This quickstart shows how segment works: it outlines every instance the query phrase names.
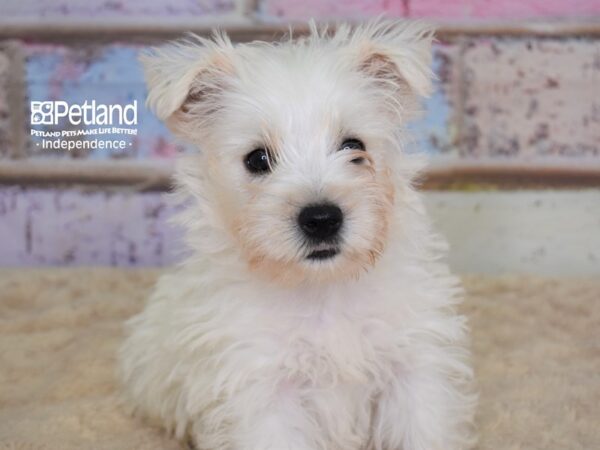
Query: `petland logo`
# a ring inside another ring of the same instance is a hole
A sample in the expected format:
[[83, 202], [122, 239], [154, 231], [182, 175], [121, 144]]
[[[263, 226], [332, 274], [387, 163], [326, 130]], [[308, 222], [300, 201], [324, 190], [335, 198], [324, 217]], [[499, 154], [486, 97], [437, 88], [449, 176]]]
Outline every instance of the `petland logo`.
[[70, 105], [65, 101], [31, 101], [31, 125], [58, 125], [61, 119], [66, 119], [72, 125], [94, 125], [98, 126], [109, 125], [137, 125], [137, 99], [130, 104], [124, 106], [116, 104], [107, 105], [103, 104], [97, 104], [94, 99], [89, 104], [87, 100], [82, 104], [74, 104]]
[[138, 122], [137, 100], [125, 105], [113, 104], [108, 105], [85, 100], [82, 104], [70, 104], [65, 101], [31, 101], [31, 135], [36, 147], [42, 150], [70, 151], [106, 150], [123, 153], [131, 149], [138, 133], [136, 126]]

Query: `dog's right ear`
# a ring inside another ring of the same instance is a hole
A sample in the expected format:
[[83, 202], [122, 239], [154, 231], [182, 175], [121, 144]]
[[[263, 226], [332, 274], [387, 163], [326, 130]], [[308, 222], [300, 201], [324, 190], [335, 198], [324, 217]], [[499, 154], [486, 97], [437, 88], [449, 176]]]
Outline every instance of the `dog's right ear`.
[[234, 47], [226, 34], [216, 34], [211, 40], [192, 35], [185, 40], [147, 51], [140, 56], [148, 89], [147, 104], [161, 120], [165, 121], [171, 128], [181, 129], [181, 122], [189, 121], [192, 115], [206, 120], [204, 116], [215, 109], [218, 92], [226, 86], [226, 81], [233, 73], [233, 57]]

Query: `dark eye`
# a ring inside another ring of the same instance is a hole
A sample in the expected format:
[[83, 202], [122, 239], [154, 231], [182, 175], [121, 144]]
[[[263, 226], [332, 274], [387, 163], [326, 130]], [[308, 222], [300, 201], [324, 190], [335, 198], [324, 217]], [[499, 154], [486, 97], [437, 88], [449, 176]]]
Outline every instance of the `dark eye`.
[[[360, 139], [351, 138], [343, 141], [340, 147], [340, 150], [353, 150], [366, 151], [365, 145]], [[361, 164], [364, 162], [364, 158], [358, 157], [351, 160], [352, 163], [357, 164]]]
[[362, 141], [359, 140], [359, 139], [352, 138], [344, 140], [340, 147], [340, 150], [360, 150], [365, 151], [365, 146]]
[[271, 165], [269, 161], [269, 156], [268, 151], [262, 148], [259, 148], [254, 150], [245, 156], [245, 163], [247, 170], [251, 173], [256, 174], [260, 174], [268, 172], [271, 170]]

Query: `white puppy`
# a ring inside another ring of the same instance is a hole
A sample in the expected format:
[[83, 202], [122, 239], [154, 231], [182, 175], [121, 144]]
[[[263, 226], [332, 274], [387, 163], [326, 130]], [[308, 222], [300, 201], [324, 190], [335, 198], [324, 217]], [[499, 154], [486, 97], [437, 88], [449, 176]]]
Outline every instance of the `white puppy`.
[[445, 243], [432, 232], [421, 201], [412, 184], [420, 164], [403, 152], [402, 127], [418, 109], [420, 97], [429, 94], [432, 31], [421, 23], [376, 21], [356, 28], [341, 26], [334, 31], [311, 29], [309, 36], [273, 44], [258, 42], [233, 46], [224, 34], [209, 40], [195, 38], [154, 50], [143, 58], [149, 89], [149, 104], [177, 135], [197, 146], [201, 151], [180, 164], [176, 177], [179, 192], [189, 199], [182, 217], [192, 254], [177, 270], [161, 278], [144, 311], [129, 322], [129, 336], [120, 353], [122, 375], [129, 401], [140, 412], [205, 450], [455, 450], [468, 448], [472, 440], [470, 426], [474, 406], [464, 318], [454, 312], [460, 290], [440, 258], [445, 251]]

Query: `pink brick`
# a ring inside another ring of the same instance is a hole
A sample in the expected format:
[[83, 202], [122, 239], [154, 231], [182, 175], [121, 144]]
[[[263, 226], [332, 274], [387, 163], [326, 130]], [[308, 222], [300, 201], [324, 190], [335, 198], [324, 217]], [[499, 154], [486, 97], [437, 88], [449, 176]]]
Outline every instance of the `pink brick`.
[[461, 150], [464, 154], [478, 156], [533, 158], [546, 157], [600, 157], [600, 98], [598, 84], [600, 77], [600, 41], [575, 39], [561, 40], [503, 40], [479, 39], [464, 52], [464, 89], [465, 95], [461, 125]]
[[409, 0], [409, 16], [414, 17], [427, 17], [445, 20], [452, 19], [480, 18], [485, 19], [512, 19], [545, 18], [578, 17], [600, 16], [600, 1], [595, 0], [465, 0]]
[[288, 20], [305, 20], [311, 18], [320, 19], [322, 20], [340, 18], [349, 18], [362, 19], [368, 16], [375, 16], [381, 14], [385, 14], [393, 16], [405, 16], [405, 1], [401, 0], [262, 0], [259, 5], [259, 11], [263, 13], [267, 18], [280, 18]]

